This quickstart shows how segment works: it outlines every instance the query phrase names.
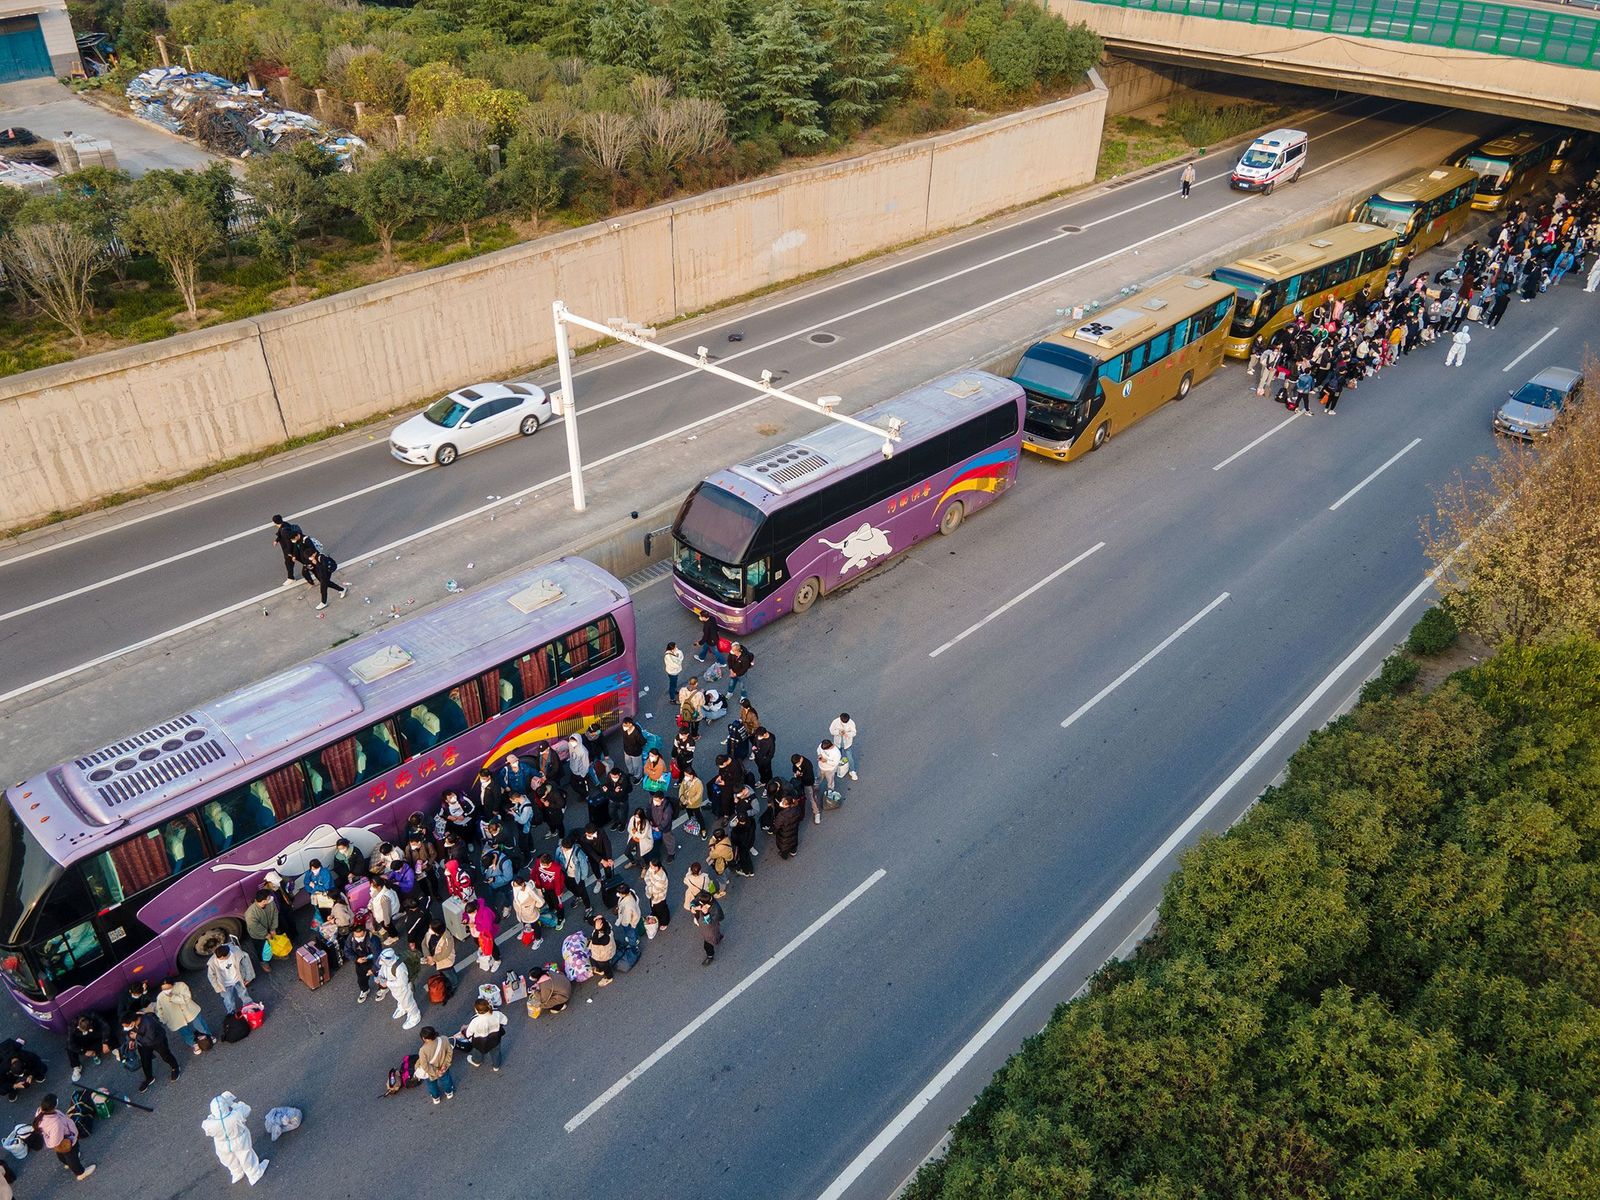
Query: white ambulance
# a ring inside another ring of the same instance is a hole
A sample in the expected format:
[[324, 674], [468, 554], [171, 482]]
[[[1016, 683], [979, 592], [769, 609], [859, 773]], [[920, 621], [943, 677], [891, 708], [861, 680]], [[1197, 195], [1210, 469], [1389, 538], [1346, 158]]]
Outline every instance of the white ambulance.
[[1309, 138], [1305, 132], [1285, 128], [1275, 130], [1258, 137], [1240, 158], [1231, 174], [1230, 183], [1233, 188], [1244, 190], [1258, 190], [1268, 195], [1279, 182], [1292, 182], [1300, 176], [1306, 164]]

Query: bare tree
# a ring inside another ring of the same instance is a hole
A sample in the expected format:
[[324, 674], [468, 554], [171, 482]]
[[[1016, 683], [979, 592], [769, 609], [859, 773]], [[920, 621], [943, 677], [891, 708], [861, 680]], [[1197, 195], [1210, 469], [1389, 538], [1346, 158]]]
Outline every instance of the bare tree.
[[637, 109], [641, 115], [650, 110], [664, 107], [670, 98], [673, 88], [672, 82], [665, 77], [641, 75], [633, 78], [629, 84], [629, 90]]
[[580, 117], [575, 132], [582, 153], [599, 168], [615, 175], [620, 173], [627, 160], [641, 147], [641, 136], [638, 118], [632, 115], [607, 112], [588, 112]]
[[123, 235], [138, 249], [154, 256], [168, 272], [179, 291], [191, 320], [198, 316], [198, 273], [201, 263], [221, 244], [219, 233], [200, 197], [184, 193], [172, 186], [146, 188], [146, 194], [131, 207], [122, 224]]
[[92, 313], [91, 283], [106, 261], [103, 244], [89, 231], [68, 221], [50, 220], [15, 226], [0, 243], [0, 257], [11, 280], [45, 313], [73, 335], [80, 348], [87, 344], [83, 326]]
[[574, 134], [579, 116], [578, 110], [568, 101], [558, 98], [542, 100], [531, 105], [522, 118], [522, 124], [539, 138], [558, 142]]
[[686, 99], [651, 105], [641, 110], [639, 120], [644, 152], [652, 168], [671, 171], [686, 161], [705, 154], [719, 145], [725, 136], [726, 120], [724, 107], [716, 101], [700, 99]]

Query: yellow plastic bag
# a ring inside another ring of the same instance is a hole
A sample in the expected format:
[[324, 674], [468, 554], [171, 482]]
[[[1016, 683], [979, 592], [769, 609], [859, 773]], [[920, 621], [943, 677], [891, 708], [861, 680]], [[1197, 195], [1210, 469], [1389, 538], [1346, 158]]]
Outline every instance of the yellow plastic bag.
[[292, 945], [288, 936], [278, 932], [269, 939], [269, 945], [274, 959], [288, 959], [293, 951]]

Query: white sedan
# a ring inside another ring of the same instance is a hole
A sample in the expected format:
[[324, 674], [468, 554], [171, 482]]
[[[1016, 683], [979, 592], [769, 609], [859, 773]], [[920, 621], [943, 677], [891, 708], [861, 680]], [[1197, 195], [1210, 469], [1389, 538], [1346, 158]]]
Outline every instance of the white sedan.
[[435, 463], [446, 467], [462, 454], [517, 436], [531, 436], [552, 417], [552, 403], [543, 389], [529, 382], [478, 384], [449, 393], [392, 431], [390, 442], [391, 454], [404, 463], [416, 465]]

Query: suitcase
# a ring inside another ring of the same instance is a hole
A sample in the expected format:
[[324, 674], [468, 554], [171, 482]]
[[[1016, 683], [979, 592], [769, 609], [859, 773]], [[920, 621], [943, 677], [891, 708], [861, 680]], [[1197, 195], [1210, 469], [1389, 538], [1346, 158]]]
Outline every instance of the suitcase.
[[331, 979], [332, 972], [331, 963], [325, 950], [315, 943], [308, 943], [298, 948], [294, 955], [298, 977], [309, 989], [315, 990]]
[[458, 941], [476, 941], [475, 937], [468, 931], [465, 921], [465, 903], [461, 898], [453, 896], [443, 902], [443, 919], [450, 934]]
[[515, 971], [506, 973], [501, 985], [504, 1003], [510, 1005], [525, 1000], [528, 993], [527, 981], [523, 975]]

